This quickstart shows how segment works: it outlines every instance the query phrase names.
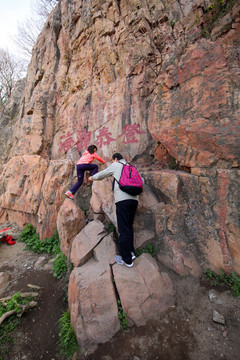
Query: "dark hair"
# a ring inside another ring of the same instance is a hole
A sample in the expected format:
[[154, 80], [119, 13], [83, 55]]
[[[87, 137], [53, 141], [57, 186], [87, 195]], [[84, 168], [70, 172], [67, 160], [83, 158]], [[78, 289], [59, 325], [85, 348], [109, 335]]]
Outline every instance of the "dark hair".
[[115, 160], [117, 157], [117, 160], [119, 160], [123, 159], [123, 156], [119, 153], [115, 153], [112, 155], [112, 159]]
[[87, 149], [91, 155], [92, 154], [94, 153], [94, 149], [96, 149], [97, 151], [97, 149], [96, 145], [92, 145], [88, 146], [88, 149]]

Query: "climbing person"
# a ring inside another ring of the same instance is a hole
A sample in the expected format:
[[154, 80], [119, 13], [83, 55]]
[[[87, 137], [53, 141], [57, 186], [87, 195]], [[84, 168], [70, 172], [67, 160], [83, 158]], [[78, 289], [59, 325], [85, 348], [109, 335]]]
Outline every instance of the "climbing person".
[[76, 165], [77, 172], [77, 176], [78, 180], [65, 194], [68, 198], [73, 199], [74, 199], [74, 195], [80, 187], [82, 184], [84, 179], [84, 175], [85, 171], [91, 171], [90, 175], [92, 176], [97, 173], [99, 167], [95, 164], [91, 164], [91, 162], [95, 159], [104, 164], [106, 161], [101, 158], [97, 155], [97, 149], [96, 145], [90, 145], [86, 151], [83, 154], [78, 161]]
[[107, 177], [112, 176], [114, 177], [113, 187], [115, 203], [116, 203], [116, 211], [118, 230], [119, 234], [120, 252], [121, 255], [115, 255], [115, 261], [120, 265], [125, 265], [128, 267], [133, 267], [133, 261], [136, 257], [134, 253], [134, 236], [133, 225], [134, 219], [138, 204], [138, 195], [131, 195], [120, 189], [118, 182], [120, 178], [122, 173], [123, 167], [127, 162], [120, 153], [115, 153], [112, 157], [112, 164], [105, 169], [94, 175], [89, 177], [89, 180], [101, 180]]

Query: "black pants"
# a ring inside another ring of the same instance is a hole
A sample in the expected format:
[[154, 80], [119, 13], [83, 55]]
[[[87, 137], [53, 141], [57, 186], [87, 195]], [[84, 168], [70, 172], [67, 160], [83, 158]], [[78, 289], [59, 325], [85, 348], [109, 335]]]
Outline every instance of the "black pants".
[[75, 194], [82, 184], [84, 179], [84, 172], [87, 171], [91, 171], [90, 174], [90, 176], [92, 176], [98, 172], [98, 166], [95, 164], [91, 164], [91, 163], [89, 164], [79, 164], [76, 166], [77, 170], [77, 175], [78, 181], [72, 186], [70, 190], [73, 193], [71, 194]]
[[134, 238], [133, 225], [134, 219], [138, 204], [137, 200], [128, 199], [130, 200], [124, 200], [116, 203], [116, 211], [118, 228], [119, 234], [120, 248], [120, 252], [123, 260], [128, 264], [132, 263], [132, 259], [131, 252], [134, 251], [134, 247], [133, 242]]

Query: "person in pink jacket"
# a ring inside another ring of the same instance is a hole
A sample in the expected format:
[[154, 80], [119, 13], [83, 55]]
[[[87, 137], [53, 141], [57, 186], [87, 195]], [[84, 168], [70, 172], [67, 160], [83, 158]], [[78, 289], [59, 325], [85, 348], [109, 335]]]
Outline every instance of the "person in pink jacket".
[[74, 199], [74, 195], [78, 190], [82, 184], [84, 179], [84, 172], [87, 171], [91, 171], [90, 176], [92, 176], [98, 172], [98, 166], [95, 164], [91, 164], [91, 162], [95, 159], [104, 164], [107, 161], [105, 161], [97, 155], [97, 147], [94, 145], [90, 145], [86, 151], [85, 151], [76, 164], [78, 181], [65, 193], [65, 197], [66, 196], [71, 199]]

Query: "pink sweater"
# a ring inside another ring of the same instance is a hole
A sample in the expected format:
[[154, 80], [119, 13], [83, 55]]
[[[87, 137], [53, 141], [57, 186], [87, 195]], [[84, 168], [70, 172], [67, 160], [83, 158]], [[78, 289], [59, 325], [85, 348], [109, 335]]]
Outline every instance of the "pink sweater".
[[105, 161], [96, 154], [98, 153], [94, 152], [93, 154], [89, 153], [90, 152], [86, 150], [80, 158], [77, 163], [77, 165], [82, 164], [86, 164], [90, 163], [95, 159], [104, 164], [107, 161]]

